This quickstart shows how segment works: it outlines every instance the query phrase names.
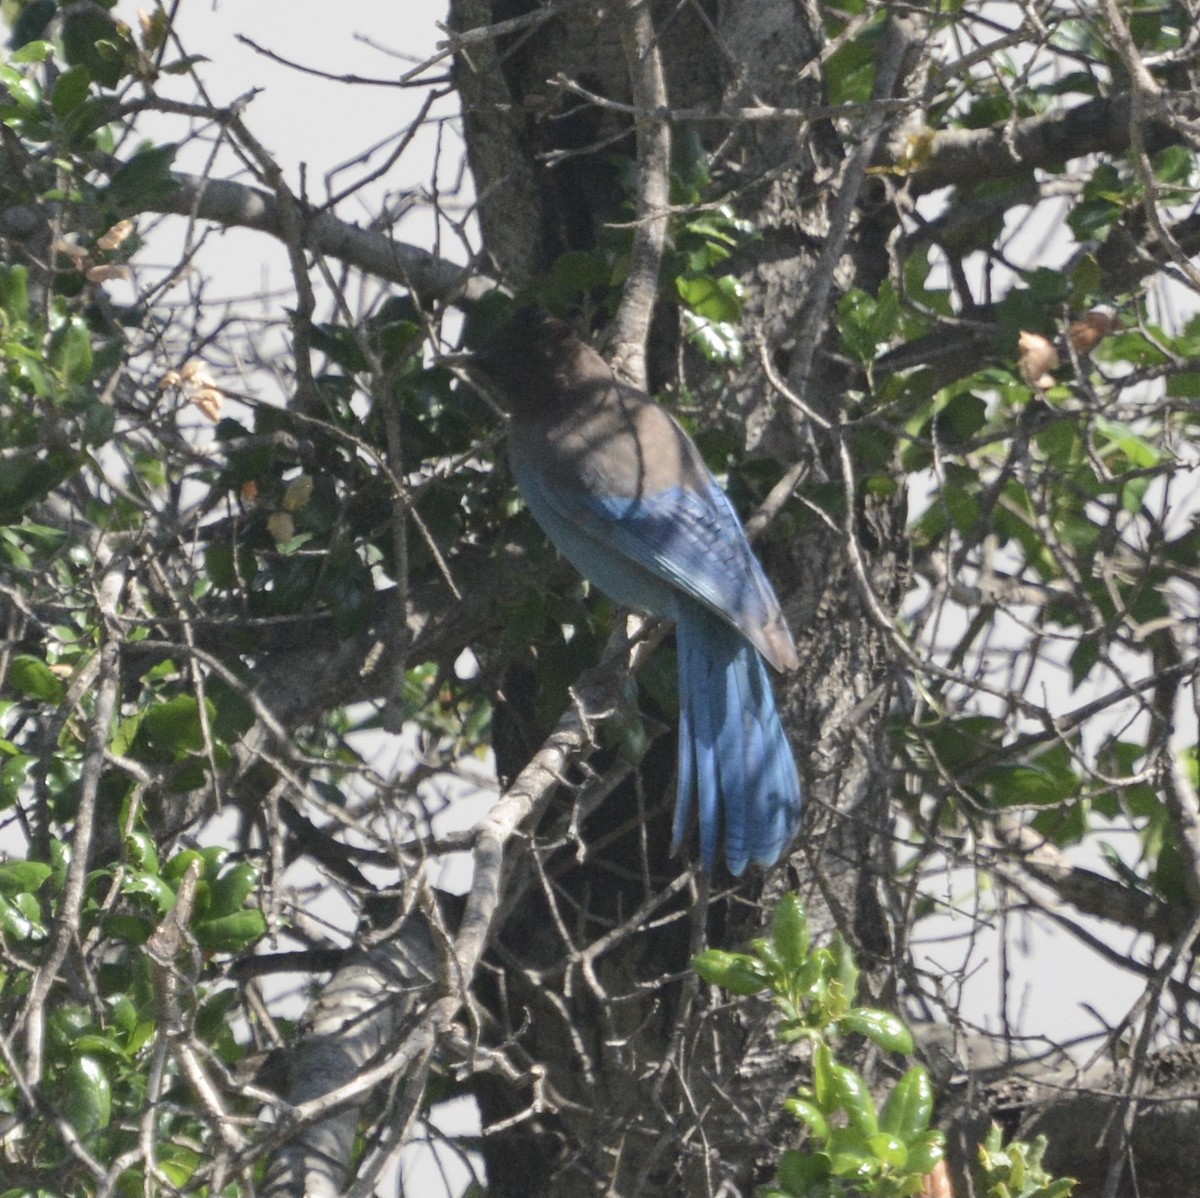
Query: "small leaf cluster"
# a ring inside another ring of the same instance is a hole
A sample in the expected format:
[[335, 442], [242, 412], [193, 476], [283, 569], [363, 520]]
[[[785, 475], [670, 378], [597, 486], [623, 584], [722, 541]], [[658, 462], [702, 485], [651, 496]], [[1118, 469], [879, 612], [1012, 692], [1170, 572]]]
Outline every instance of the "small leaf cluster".
[[[794, 894], [784, 895], [773, 914], [769, 937], [753, 940], [747, 953], [707, 950], [692, 959], [697, 973], [706, 981], [743, 998], [766, 991], [782, 1016], [775, 1033], [783, 1044], [806, 1039], [812, 1047], [812, 1080], [783, 1104], [807, 1131], [805, 1149], [786, 1149], [780, 1158], [776, 1185], [763, 1190], [764, 1198], [910, 1198], [923, 1192], [927, 1177], [944, 1158], [944, 1134], [931, 1126], [935, 1094], [926, 1068], [914, 1064], [893, 1085], [879, 1108], [862, 1075], [838, 1058], [838, 1040], [848, 1035], [861, 1036], [887, 1052], [910, 1056], [915, 1045], [904, 1022], [889, 1012], [853, 1005], [859, 972], [847, 944], [836, 934], [827, 947], [813, 947], [803, 906]], [[1072, 1178], [1054, 1178], [1041, 1166], [1047, 1139], [1003, 1145], [1000, 1128], [994, 1125], [979, 1151], [979, 1192], [990, 1198], [1067, 1198], [1076, 1183]]]
[[[179, 987], [172, 1018], [183, 1023], [224, 1065], [232, 1066], [245, 1055], [229, 1024], [239, 994], [233, 986], [210, 983], [204, 963], [209, 954], [246, 951], [266, 928], [261, 912], [250, 904], [258, 885], [258, 870], [246, 861], [230, 861], [224, 848], [181, 851], [161, 863], [152, 839], [140, 826], [125, 837], [122, 861], [91, 871], [86, 883], [81, 940], [94, 964], [95, 989], [86, 1002], [59, 982], [47, 1000], [43, 1095], [52, 1118], [41, 1118], [39, 1134], [22, 1145], [19, 1159], [61, 1195], [86, 1194], [94, 1183], [64, 1136], [63, 1122], [95, 1158], [112, 1161], [139, 1145], [150, 1103], [157, 1104], [155, 1168], [175, 1185], [185, 1185], [205, 1158], [206, 1125], [197, 1100], [168, 1056], [157, 1094], [147, 1090], [148, 1066], [167, 1036], [180, 1034], [181, 1027], [164, 1025], [163, 984], [143, 946], [175, 903], [179, 886], [190, 868], [197, 874], [191, 922], [177, 969], [189, 984]], [[28, 998], [32, 975], [16, 962], [37, 959], [46, 949], [62, 896], [70, 849], [57, 839], [51, 843], [50, 863], [17, 860], [0, 864], [0, 941], [6, 948], [6, 964], [0, 967], [0, 1014], [7, 1024]], [[26, 1102], [14, 1077], [0, 1066], [0, 1113], [20, 1113]], [[140, 1193], [146, 1181], [140, 1166], [124, 1171], [121, 1192]]]
[[1073, 1178], [1054, 1178], [1042, 1167], [1042, 1159], [1047, 1147], [1046, 1137], [1040, 1135], [1032, 1144], [1016, 1140], [1004, 1146], [1000, 1126], [993, 1124], [985, 1141], [978, 1149], [982, 1188], [980, 1192], [988, 1198], [1068, 1198], [1076, 1184]]
[[[678, 303], [684, 336], [707, 360], [720, 365], [735, 365], [742, 360], [743, 349], [739, 328], [744, 295], [743, 285], [727, 265], [737, 250], [759, 236], [751, 222], [737, 216], [733, 205], [714, 197], [706, 149], [694, 127], [682, 125], [673, 130], [670, 183], [672, 211], [661, 269], [666, 289], [672, 290]], [[615, 310], [628, 271], [632, 238], [631, 226], [637, 183], [634, 164], [623, 159], [618, 164], [624, 197], [619, 228], [598, 230], [596, 248], [570, 251], [558, 256], [547, 275], [528, 294], [556, 313], [579, 308], [589, 320], [595, 307]]]
[[804, 1150], [785, 1150], [778, 1168], [778, 1185], [766, 1191], [768, 1198], [826, 1198], [854, 1194], [874, 1198], [906, 1198], [919, 1192], [924, 1178], [942, 1158], [944, 1136], [931, 1126], [933, 1091], [926, 1069], [916, 1064], [896, 1081], [880, 1109], [861, 1074], [837, 1058], [837, 1041], [848, 1035], [862, 1036], [890, 1053], [912, 1054], [913, 1040], [903, 1022], [889, 1012], [853, 1005], [859, 972], [847, 944], [838, 936], [826, 947], [813, 947], [802, 905], [794, 895], [784, 895], [774, 913], [770, 937], [753, 941], [747, 954], [708, 949], [693, 960], [703, 979], [741, 996], [767, 991], [783, 1016], [776, 1031], [782, 1042], [808, 1041], [812, 1049], [812, 1081], [785, 1102], [785, 1108], [806, 1127], [808, 1141]]
[[758, 234], [751, 223], [736, 216], [731, 204], [704, 202], [712, 189], [707, 156], [696, 130], [686, 126], [677, 130], [673, 139], [672, 205], [685, 211], [672, 221], [664, 270], [672, 280], [680, 304], [683, 329], [687, 340], [712, 363], [737, 364], [742, 360], [743, 350], [738, 325], [742, 313], [743, 289], [735, 274], [723, 273], [735, 252]]
[[[53, 296], [46, 311], [38, 311], [31, 299], [29, 273], [25, 266], [0, 264], [0, 449], [4, 450], [0, 473], [0, 523], [14, 523], [86, 460], [87, 451], [108, 441], [113, 429], [113, 410], [100, 401], [92, 384], [95, 373], [104, 366], [87, 323], [67, 298]], [[15, 565], [21, 561], [19, 550], [5, 553]]]

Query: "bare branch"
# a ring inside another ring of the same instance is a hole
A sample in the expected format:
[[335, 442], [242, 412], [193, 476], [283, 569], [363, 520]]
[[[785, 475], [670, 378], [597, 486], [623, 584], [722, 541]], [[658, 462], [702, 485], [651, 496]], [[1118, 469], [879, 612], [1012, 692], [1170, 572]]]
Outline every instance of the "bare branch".
[[[479, 298], [495, 288], [477, 266], [459, 267], [420, 248], [397, 241], [386, 235], [349, 224], [324, 211], [300, 206], [297, 215], [302, 245], [311, 252], [323, 254], [386, 280], [413, 287], [418, 294], [445, 303]], [[257, 188], [227, 180], [212, 179], [176, 172], [170, 177], [176, 186], [164, 195], [148, 195], [141, 210], [180, 215], [264, 232], [287, 244], [287, 228], [276, 198]]]
[[636, 106], [640, 114], [636, 123], [638, 155], [637, 221], [629, 273], [610, 335], [615, 348], [613, 366], [638, 388], [647, 388], [645, 349], [658, 292], [658, 283], [669, 218], [670, 126], [664, 114], [667, 102], [666, 84], [648, 0], [624, 0], [619, 22]]

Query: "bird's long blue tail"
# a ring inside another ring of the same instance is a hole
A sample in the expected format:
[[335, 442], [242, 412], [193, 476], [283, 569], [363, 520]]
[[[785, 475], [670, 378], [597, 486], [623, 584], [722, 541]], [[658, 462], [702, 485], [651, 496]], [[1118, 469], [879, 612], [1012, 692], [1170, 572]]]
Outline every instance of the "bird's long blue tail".
[[792, 752], [782, 728], [765, 665], [759, 654], [739, 632], [698, 603], [680, 596], [676, 611], [680, 701], [679, 788], [673, 830], [673, 851], [678, 848], [688, 828], [694, 796], [699, 816], [701, 858], [705, 869], [711, 872], [716, 860], [720, 829], [723, 822], [727, 868], [739, 876], [750, 861], [767, 867], [778, 860], [800, 828], [801, 788]]

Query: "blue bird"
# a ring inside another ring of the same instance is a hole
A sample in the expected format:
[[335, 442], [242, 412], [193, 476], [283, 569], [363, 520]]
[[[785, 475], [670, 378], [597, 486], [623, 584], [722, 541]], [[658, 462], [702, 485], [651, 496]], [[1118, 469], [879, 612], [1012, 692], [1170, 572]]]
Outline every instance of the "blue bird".
[[638, 391], [617, 381], [606, 362], [559, 320], [524, 308], [473, 359], [495, 385], [510, 416], [509, 455], [513, 474], [529, 509], [556, 547], [589, 580], [617, 602], [676, 622], [680, 704], [679, 781], [671, 851], [677, 851], [689, 826], [694, 800], [699, 818], [701, 857], [705, 870], [713, 870], [722, 824], [726, 861], [731, 874], [740, 875], [748, 864], [774, 865], [794, 838], [800, 823], [801, 788], [793, 756], [780, 721], [763, 658], [780, 672], [797, 668], [799, 658], [776, 597], [750, 547], [734, 509], [706, 467], [695, 444], [669, 414]]

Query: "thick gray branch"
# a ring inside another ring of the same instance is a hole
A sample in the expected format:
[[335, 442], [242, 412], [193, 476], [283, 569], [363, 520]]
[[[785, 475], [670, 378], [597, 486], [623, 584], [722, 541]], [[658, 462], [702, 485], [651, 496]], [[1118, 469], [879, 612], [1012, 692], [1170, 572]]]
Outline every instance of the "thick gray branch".
[[[911, 191], [918, 196], [948, 186], [1024, 175], [1036, 168], [1054, 168], [1086, 155], [1099, 153], [1121, 155], [1130, 148], [1131, 101], [1127, 95], [1091, 100], [1064, 111], [1055, 111], [1016, 122], [979, 129], [953, 129], [936, 133], [921, 166], [911, 174]], [[1147, 122], [1143, 135], [1150, 153], [1181, 139], [1165, 121]], [[905, 151], [904, 141], [889, 147], [893, 159]]]
[[437, 974], [437, 957], [423, 917], [408, 917], [394, 939], [354, 956], [334, 975], [309, 1013], [307, 1033], [286, 1061], [288, 1080], [284, 1096], [292, 1107], [316, 1108], [320, 1116], [298, 1130], [272, 1157], [262, 1191], [264, 1198], [335, 1198], [344, 1192], [348, 1180], [346, 1169], [352, 1151], [364, 1092], [340, 1103], [330, 1097], [352, 1084], [367, 1066], [384, 1054], [404, 1020], [411, 1015]]
[[[389, 235], [350, 224], [325, 211], [297, 208], [302, 244], [306, 250], [334, 258], [379, 278], [396, 282], [428, 298], [448, 302], [463, 298], [475, 300], [496, 287], [474, 267], [459, 266], [415, 246], [396, 241]], [[177, 172], [170, 176], [177, 186], [169, 191], [159, 190], [148, 196], [141, 210], [191, 217], [227, 226], [254, 229], [286, 242], [284, 223], [276, 197], [259, 189], [227, 180], [213, 179]]]

